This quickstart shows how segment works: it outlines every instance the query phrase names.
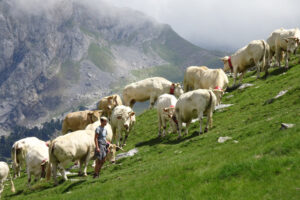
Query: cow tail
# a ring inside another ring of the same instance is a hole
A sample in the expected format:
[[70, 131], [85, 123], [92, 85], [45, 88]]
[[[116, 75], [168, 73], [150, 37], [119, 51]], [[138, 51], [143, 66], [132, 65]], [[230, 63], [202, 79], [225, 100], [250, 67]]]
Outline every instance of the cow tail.
[[49, 181], [51, 177], [51, 173], [52, 169], [51, 168], [51, 164], [53, 161], [54, 157], [53, 153], [54, 147], [54, 142], [51, 140], [49, 144], [49, 161], [47, 165], [47, 169], [46, 176], [47, 181]]
[[207, 106], [207, 110], [211, 110], [210, 109], [212, 105], [212, 90], [209, 90], [209, 96], [210, 94], [208, 105]]
[[266, 44], [264, 40], [261, 40], [264, 47], [264, 51], [262, 63], [262, 69], [265, 69], [266, 62], [267, 50]]
[[[18, 168], [17, 154], [17, 145], [14, 145], [12, 151], [13, 162], [14, 170], [16, 170], [17, 166]], [[13, 172], [15, 173], [17, 172]]]
[[10, 175], [11, 188], [11, 192], [15, 193], [15, 188], [11, 174]]

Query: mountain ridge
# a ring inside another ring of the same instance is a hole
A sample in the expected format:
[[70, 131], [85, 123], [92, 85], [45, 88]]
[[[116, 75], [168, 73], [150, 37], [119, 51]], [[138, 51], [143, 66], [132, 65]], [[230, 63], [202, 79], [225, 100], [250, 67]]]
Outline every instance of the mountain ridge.
[[[79, 1], [59, 1], [55, 4], [45, 3], [45, 5], [25, 4], [18, 0], [9, 1], [3, 0], [0, 4], [0, 46], [3, 50], [0, 55], [0, 135], [7, 134], [14, 124], [28, 127], [32, 127], [55, 118], [62, 118], [66, 112], [74, 111], [83, 106], [95, 108], [95, 102], [103, 96], [110, 94], [112, 90], [120, 91], [122, 86], [126, 83], [141, 79], [136, 72], [152, 69], [153, 74], [160, 75], [160, 69], [171, 69], [170, 73], [164, 74], [168, 79], [172, 74], [173, 80], [180, 80], [183, 76], [183, 69], [189, 65], [208, 65], [213, 67], [221, 64], [216, 58], [221, 55], [215, 52], [207, 51], [192, 44], [180, 37], [170, 26], [159, 23], [139, 12], [124, 8], [118, 8], [101, 1], [97, 4], [93, 4], [95, 1], [86, 4]], [[179, 73], [174, 77], [173, 72]]]

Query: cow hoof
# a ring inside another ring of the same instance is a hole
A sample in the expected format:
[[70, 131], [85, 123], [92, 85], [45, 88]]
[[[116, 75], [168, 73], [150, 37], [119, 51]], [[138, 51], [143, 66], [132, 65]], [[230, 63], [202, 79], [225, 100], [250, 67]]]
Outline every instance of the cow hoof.
[[204, 133], [208, 132], [208, 128], [205, 128], [204, 132], [206, 132]]

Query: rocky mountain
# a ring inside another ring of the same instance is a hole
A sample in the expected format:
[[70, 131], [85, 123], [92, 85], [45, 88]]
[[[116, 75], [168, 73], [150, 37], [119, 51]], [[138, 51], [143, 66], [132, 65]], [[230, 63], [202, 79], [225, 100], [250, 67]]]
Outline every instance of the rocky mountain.
[[61, 0], [41, 1], [1, 0], [0, 6], [0, 135], [7, 134], [15, 124], [28, 127], [32, 127], [55, 117], [62, 117], [64, 113], [84, 108], [88, 105], [92, 105], [103, 96], [120, 90], [125, 83], [152, 75], [161, 75], [174, 81], [182, 78], [184, 68], [190, 65], [196, 65], [221, 66], [217, 59], [220, 54], [200, 48], [188, 42], [175, 33], [169, 25], [161, 24], [139, 12], [124, 8], [115, 7], [100, 1], [71, 1]]

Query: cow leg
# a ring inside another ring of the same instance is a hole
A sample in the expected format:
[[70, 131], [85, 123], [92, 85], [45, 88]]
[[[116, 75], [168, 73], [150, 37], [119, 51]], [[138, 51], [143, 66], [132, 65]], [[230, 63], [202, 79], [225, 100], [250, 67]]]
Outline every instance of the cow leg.
[[162, 119], [163, 127], [163, 137], [165, 137], [166, 127], [166, 119], [164, 118]]
[[202, 125], [203, 115], [203, 111], [201, 111], [198, 115], [199, 122], [200, 128], [200, 130], [199, 135], [203, 133], [202, 130]]
[[289, 52], [286, 52], [285, 59], [285, 68], [288, 69], [288, 62], [289, 56]]
[[186, 122], [185, 132], [185, 136], [188, 135], [188, 128], [190, 124], [191, 121], [187, 121], [189, 122]]
[[178, 139], [181, 138], [182, 126], [182, 121], [180, 117], [176, 117], [178, 118], [178, 128], [179, 126], [178, 135], [179, 133], [178, 138]]
[[158, 137], [162, 136], [161, 135], [161, 134], [162, 120], [160, 114], [158, 114], [158, 129], [159, 127], [158, 133]]
[[57, 163], [54, 163], [53, 161], [52, 166], [52, 168], [53, 178], [56, 186], [58, 184], [57, 179]]
[[276, 57], [278, 65], [278, 67], [281, 67], [281, 63], [279, 62], [281, 62], [281, 58], [282, 54], [280, 50], [277, 48], [276, 51]]
[[257, 77], [255, 78], [259, 79], [260, 77], [261, 66], [260, 66], [259, 62], [255, 62], [257, 69]]
[[155, 101], [155, 97], [151, 95], [150, 98], [150, 102], [149, 109], [152, 109], [154, 105]]
[[126, 145], [126, 141], [128, 137], [129, 131], [126, 131], [124, 140], [123, 141], [122, 147]]
[[206, 126], [204, 132], [207, 132], [208, 130], [208, 125], [211, 129], [212, 127], [212, 112], [210, 109], [207, 113], [207, 121]]
[[68, 179], [66, 175], [65, 170], [66, 169], [62, 168], [61, 167], [60, 172], [64, 180], [67, 181]]
[[237, 69], [234, 69], [234, 81], [233, 86], [237, 85], [236, 84], [237, 74]]
[[28, 182], [28, 187], [30, 187], [31, 179], [31, 174], [27, 166], [27, 170]]
[[85, 159], [80, 159], [79, 163], [79, 167], [78, 176], [82, 176], [83, 175], [82, 172], [82, 168], [84, 160]]
[[121, 132], [119, 128], [117, 128], [116, 133], [116, 143], [118, 147], [120, 144]]
[[0, 199], [1, 197], [1, 193], [2, 193], [4, 188], [4, 184], [3, 180], [0, 180]]
[[245, 73], [245, 71], [243, 71], [239, 78], [239, 84], [242, 84], [243, 77]]

